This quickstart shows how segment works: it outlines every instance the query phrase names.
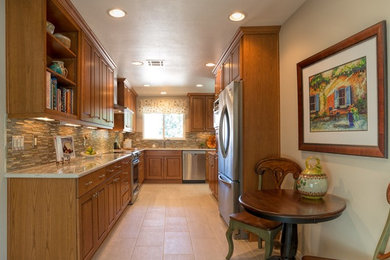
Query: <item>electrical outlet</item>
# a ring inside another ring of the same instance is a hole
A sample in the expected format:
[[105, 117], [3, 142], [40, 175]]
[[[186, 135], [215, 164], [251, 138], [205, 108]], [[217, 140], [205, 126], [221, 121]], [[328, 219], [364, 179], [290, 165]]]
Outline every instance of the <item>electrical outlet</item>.
[[24, 136], [12, 136], [12, 150], [23, 150], [24, 148]]

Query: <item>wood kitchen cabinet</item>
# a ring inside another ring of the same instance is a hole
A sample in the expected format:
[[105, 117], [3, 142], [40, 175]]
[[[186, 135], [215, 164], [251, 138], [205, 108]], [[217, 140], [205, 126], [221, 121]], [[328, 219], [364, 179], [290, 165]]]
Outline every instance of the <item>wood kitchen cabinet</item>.
[[139, 157], [138, 174], [139, 172], [139, 182], [140, 186], [144, 181], [145, 177], [145, 168], [144, 153], [145, 152], [141, 151]]
[[137, 94], [134, 89], [130, 87], [128, 80], [124, 78], [117, 78], [117, 97], [118, 97], [117, 101], [118, 105], [124, 107], [123, 111], [115, 114], [115, 123], [114, 130], [119, 131], [134, 133], [136, 129], [136, 100]]
[[[19, 118], [48, 117], [59, 120], [74, 121], [78, 119], [78, 100], [80, 79], [78, 70], [80, 54], [79, 41], [81, 29], [75, 21], [57, 0], [38, 0], [34, 1], [12, 0], [6, 0], [7, 12], [6, 18], [7, 80], [7, 112], [9, 118]], [[55, 26], [56, 33], [60, 33], [71, 39], [71, 47], [66, 46], [53, 35], [46, 31], [46, 21], [52, 22]], [[58, 73], [49, 68], [53, 60], [62, 60], [68, 71], [67, 75]], [[58, 88], [54, 90], [51, 84], [51, 77], [56, 77]], [[60, 91], [62, 93], [59, 99], [55, 98]]]
[[219, 93], [223, 90], [222, 85], [222, 69], [220, 68], [216, 71], [215, 80], [215, 94], [216, 98], [218, 97]]
[[214, 95], [212, 94], [188, 93], [189, 98], [190, 110], [190, 131], [195, 132], [214, 131], [213, 122], [213, 115]]
[[113, 110], [114, 108], [114, 75], [113, 68], [109, 66], [107, 61], [103, 57], [98, 50], [91, 42], [85, 34], [82, 34], [82, 48], [83, 52], [82, 59], [84, 65], [82, 68], [81, 102], [81, 111], [80, 116], [81, 120], [88, 122], [99, 127], [112, 128], [114, 120]]
[[80, 249], [81, 259], [86, 259], [91, 258], [94, 252], [94, 249], [98, 247], [103, 241], [106, 235], [108, 222], [107, 221], [108, 208], [107, 201], [107, 187], [104, 183], [96, 188], [84, 195], [79, 199], [80, 225], [80, 235], [81, 233]]
[[182, 151], [163, 151], [151, 150], [149, 151], [145, 151], [145, 182], [182, 182]]
[[[6, 32], [10, 32], [6, 36], [7, 54], [7, 112], [9, 118], [48, 118], [67, 122], [112, 129], [113, 125], [113, 97], [114, 76], [113, 71], [116, 66], [71, 2], [67, 0], [36, 0], [32, 1], [14, 0], [7, 0]], [[55, 27], [55, 33], [60, 33], [67, 37], [71, 40], [71, 46], [67, 46], [46, 30], [46, 21], [51, 22]], [[50, 66], [54, 60], [63, 61], [68, 73], [61, 74], [52, 70]], [[54, 76], [57, 81], [57, 88], [51, 79]], [[27, 39], [28, 47], [25, 40], [19, 39]]]
[[254, 191], [258, 189], [258, 176], [252, 172], [259, 159], [270, 157], [276, 157], [280, 155], [280, 135], [279, 114], [280, 109], [279, 92], [279, 55], [278, 38], [280, 26], [262, 26], [257, 27], [240, 27], [219, 60], [213, 71], [216, 77], [216, 84], [222, 70], [222, 88], [224, 88], [233, 81], [241, 81], [241, 100], [242, 106], [240, 119], [242, 123], [240, 132], [242, 149], [242, 178], [243, 192]]
[[211, 152], [207, 152], [206, 157], [206, 168], [208, 179], [209, 187], [214, 197], [218, 200], [218, 157], [217, 152], [213, 151]]
[[126, 157], [120, 161], [78, 178], [8, 178], [8, 203], [9, 207], [8, 216], [13, 221], [9, 223], [8, 244], [8, 259], [31, 259], [33, 253], [33, 259], [63, 259], [65, 255], [67, 259], [90, 259], [104, 240], [130, 201], [129, 190], [129, 165], [130, 157]]

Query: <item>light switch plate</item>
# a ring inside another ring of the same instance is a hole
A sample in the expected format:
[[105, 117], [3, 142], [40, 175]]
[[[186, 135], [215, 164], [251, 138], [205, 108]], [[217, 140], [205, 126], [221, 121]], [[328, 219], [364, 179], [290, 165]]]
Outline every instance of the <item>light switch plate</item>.
[[24, 136], [12, 136], [12, 150], [23, 150], [24, 148]]

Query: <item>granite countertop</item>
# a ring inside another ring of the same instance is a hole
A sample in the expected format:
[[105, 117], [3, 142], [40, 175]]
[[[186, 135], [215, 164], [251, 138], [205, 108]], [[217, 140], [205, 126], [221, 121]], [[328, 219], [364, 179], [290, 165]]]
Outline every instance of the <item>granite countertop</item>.
[[60, 164], [52, 163], [34, 167], [15, 171], [9, 172], [4, 176], [7, 178], [78, 178], [95, 171], [121, 160], [132, 155], [131, 151], [130, 153], [110, 153], [90, 158], [82, 157], [78, 157], [74, 159], [71, 159], [70, 163], [65, 162], [64, 165]]
[[74, 159], [71, 159], [70, 163], [65, 162], [62, 166], [62, 164], [51, 163], [15, 171], [9, 172], [4, 176], [7, 178], [79, 178], [85, 175], [105, 167], [120, 160], [132, 155], [132, 153], [136, 151], [155, 150], [180, 150], [185, 151], [190, 150], [211, 151], [215, 151], [215, 149], [191, 148], [139, 148], [141, 149], [121, 150], [117, 150], [111, 153], [103, 154], [99, 156], [89, 158], [83, 157], [78, 157]]

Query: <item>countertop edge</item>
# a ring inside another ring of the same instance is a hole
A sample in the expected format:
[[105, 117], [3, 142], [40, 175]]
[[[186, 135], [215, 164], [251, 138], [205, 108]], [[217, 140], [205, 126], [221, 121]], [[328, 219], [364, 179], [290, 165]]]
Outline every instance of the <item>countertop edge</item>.
[[74, 178], [76, 179], [86, 175], [92, 172], [94, 172], [114, 163], [126, 158], [127, 157], [132, 156], [132, 153], [125, 153], [120, 157], [93, 168], [89, 169], [78, 174], [56, 173], [29, 173], [27, 168], [25, 173], [14, 173], [10, 172], [5, 174], [4, 177], [8, 179], [15, 178], [61, 178], [65, 179], [70, 178]]

